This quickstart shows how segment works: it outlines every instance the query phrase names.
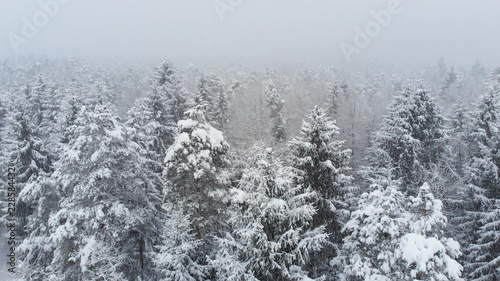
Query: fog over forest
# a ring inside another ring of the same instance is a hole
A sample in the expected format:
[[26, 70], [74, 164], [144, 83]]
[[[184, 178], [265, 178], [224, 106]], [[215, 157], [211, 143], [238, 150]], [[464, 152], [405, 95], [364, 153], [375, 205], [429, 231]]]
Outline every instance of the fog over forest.
[[89, 280], [290, 281], [327, 280], [358, 281], [441, 280], [499, 281], [500, 271], [500, 29], [500, 1], [432, 0], [312, 0], [170, 0], [166, 1], [138, 0], [74, 1], [70, 0], [0, 1], [0, 234], [0, 280], [84, 281]]
[[[121, 59], [157, 61], [167, 57], [180, 64], [190, 62], [203, 65], [235, 63], [256, 66], [268, 63], [294, 63], [306, 60], [323, 65], [338, 64], [343, 65], [347, 64], [339, 45], [343, 42], [353, 44], [356, 27], [363, 29], [373, 18], [372, 13], [387, 9], [389, 1], [338, 1], [318, 0], [313, 2], [298, 0], [251, 1], [235, 0], [121, 1], [117, 0], [61, 1], [60, 9], [48, 21], [26, 44], [21, 44], [16, 52], [7, 36], [11, 32], [21, 36], [25, 18], [31, 22], [42, 9], [40, 3], [51, 1], [4, 1], [0, 13], [2, 19], [0, 47], [2, 57], [10, 57], [18, 55], [42, 55], [52, 57], [78, 57], [102, 59]], [[455, 0], [437, 1], [425, 0], [421, 1], [398, 1], [399, 10], [354, 60], [361, 65], [374, 60], [385, 64], [412, 68], [435, 62], [443, 55], [452, 64], [471, 64], [478, 59], [490, 68], [500, 59], [497, 51], [500, 44], [497, 27], [500, 21], [497, 15], [500, 5], [497, 1], [475, 1]]]

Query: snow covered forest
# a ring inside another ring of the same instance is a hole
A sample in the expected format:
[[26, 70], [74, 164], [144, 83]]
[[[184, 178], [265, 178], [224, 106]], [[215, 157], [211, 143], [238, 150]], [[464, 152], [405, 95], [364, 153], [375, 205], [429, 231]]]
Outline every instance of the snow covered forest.
[[[0, 60], [0, 96], [2, 224], [8, 227], [9, 198], [15, 198], [16, 277], [22, 280], [226, 280], [230, 281], [331, 280], [500, 280], [500, 68], [486, 70], [479, 61], [470, 67], [448, 65], [443, 58], [417, 72], [406, 73], [374, 64], [367, 67], [365, 73], [354, 73], [336, 66], [318, 68], [305, 63], [293, 65], [267, 65], [254, 70], [237, 64], [223, 69], [174, 64], [166, 60], [155, 67], [126, 64], [97, 64], [78, 59], [25, 58]], [[15, 188], [9, 189], [8, 169], [15, 169]]]

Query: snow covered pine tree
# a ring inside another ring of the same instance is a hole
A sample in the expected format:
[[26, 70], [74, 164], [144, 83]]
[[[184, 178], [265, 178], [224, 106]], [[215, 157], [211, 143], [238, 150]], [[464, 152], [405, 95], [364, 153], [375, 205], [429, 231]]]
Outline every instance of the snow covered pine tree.
[[93, 111], [82, 110], [76, 122], [77, 127], [67, 149], [63, 153], [54, 175], [61, 186], [59, 191], [61, 195], [60, 210], [51, 214], [49, 220], [49, 243], [37, 246], [52, 249], [53, 255], [50, 266], [46, 268], [48, 280], [133, 280], [138, 278], [145, 280], [155, 279], [156, 273], [150, 258], [153, 244], [158, 243], [160, 233], [157, 228], [160, 224], [161, 219], [159, 194], [143, 170], [143, 162], [138, 151], [140, 146], [130, 140], [130, 134], [110, 112], [109, 105], [97, 105]]
[[435, 168], [442, 153], [445, 139], [443, 127], [444, 123], [444, 118], [439, 107], [429, 93], [420, 86], [415, 89], [408, 87], [400, 94], [390, 106], [388, 115], [384, 118], [382, 127], [376, 134], [372, 144], [370, 162], [373, 167], [390, 167], [392, 171], [392, 179], [401, 181], [402, 193], [415, 196], [418, 192], [418, 188], [425, 182], [430, 180], [429, 172]]
[[277, 90], [272, 80], [269, 80], [265, 91], [267, 107], [270, 109], [270, 117], [272, 122], [271, 133], [273, 138], [276, 143], [279, 143], [284, 141], [286, 137], [285, 128], [286, 123], [285, 118], [283, 114], [283, 106], [285, 102], [277, 91]]
[[350, 150], [342, 150], [343, 141], [334, 140], [335, 135], [339, 134], [339, 130], [334, 121], [331, 121], [320, 107], [316, 106], [308, 116], [307, 120], [303, 122], [299, 137], [289, 142], [291, 153], [291, 165], [297, 169], [299, 177], [298, 183], [316, 192], [316, 196], [313, 200], [316, 210], [311, 227], [315, 228], [324, 225], [329, 236], [328, 243], [323, 251], [314, 254], [312, 260], [313, 272], [319, 271], [320, 275], [333, 273], [328, 272], [328, 261], [334, 257], [342, 242], [341, 230], [343, 226], [340, 218], [348, 216], [346, 197], [352, 191], [350, 187], [352, 177], [345, 174], [351, 169], [346, 165], [350, 154]]
[[219, 248], [217, 256], [212, 262], [217, 271], [218, 280], [232, 280], [236, 281], [249, 280], [271, 281], [306, 280], [324, 280], [324, 278], [310, 279], [305, 268], [311, 261], [312, 254], [321, 250], [327, 241], [327, 235], [324, 231], [325, 226], [311, 227], [314, 216], [316, 212], [311, 202], [315, 196], [315, 192], [296, 184], [294, 170], [289, 167], [283, 167], [279, 160], [273, 157], [271, 148], [265, 149], [257, 146], [259, 150], [251, 162], [251, 167], [244, 170], [239, 186], [233, 189], [233, 205], [235, 209], [230, 221], [232, 232], [228, 233], [226, 237], [219, 239]]
[[207, 265], [207, 257], [213, 249], [213, 236], [220, 231], [223, 225], [224, 206], [222, 204], [222, 198], [225, 194], [225, 189], [219, 180], [220, 171], [229, 164], [226, 155], [230, 145], [225, 141], [222, 133], [206, 122], [204, 114], [204, 106], [199, 106], [186, 112], [186, 119], [178, 121], [178, 133], [172, 146], [168, 149], [165, 159], [165, 167], [164, 176], [166, 184], [166, 201], [180, 208], [183, 214], [188, 215], [192, 221], [190, 226], [196, 235], [196, 239], [204, 241], [197, 250], [197, 257], [194, 262], [200, 265]]
[[497, 85], [490, 85], [481, 99], [478, 110], [473, 116], [473, 128], [470, 134], [470, 144], [472, 157], [466, 166], [471, 194], [471, 201], [469, 213], [471, 222], [472, 240], [466, 249], [467, 255], [467, 266], [471, 280], [492, 281], [499, 280], [500, 272], [500, 126], [499, 122], [500, 98], [500, 91]]
[[344, 275], [341, 280], [371, 281], [416, 280], [461, 280], [462, 267], [455, 259], [459, 254], [459, 244], [452, 239], [442, 237], [443, 228], [447, 220], [441, 213], [442, 204], [440, 200], [435, 200], [427, 184], [421, 186], [419, 194], [416, 198], [410, 197], [411, 205], [410, 211], [405, 208], [408, 200], [398, 189], [394, 182], [381, 183], [370, 186], [371, 192], [362, 194], [359, 209], [352, 213], [351, 218], [343, 230], [347, 233], [342, 250], [342, 255], [338, 258], [334, 259], [333, 263], [340, 263], [344, 268]]

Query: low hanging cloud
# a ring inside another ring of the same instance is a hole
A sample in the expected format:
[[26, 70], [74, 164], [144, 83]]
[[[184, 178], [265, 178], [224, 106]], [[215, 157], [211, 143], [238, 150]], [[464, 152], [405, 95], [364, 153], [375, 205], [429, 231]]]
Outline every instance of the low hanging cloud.
[[500, 26], [500, 19], [495, 11], [500, 10], [500, 2], [452, 0], [436, 1], [427, 0], [417, 1], [389, 0], [363, 1], [318, 1], [288, 0], [263, 1], [229, 0], [120, 1], [116, 0], [101, 1], [40, 0], [36, 1], [3, 1], [0, 16], [3, 20], [0, 30], [0, 57], [10, 57], [22, 55], [72, 56], [96, 58], [121, 58], [139, 60], [157, 60], [167, 57], [181, 62], [262, 64], [269, 62], [298, 62], [306, 60], [329, 64], [358, 65], [375, 60], [398, 63], [403, 66], [434, 62], [443, 55], [451, 62], [462, 63], [471, 63], [477, 59], [495, 65], [500, 61], [500, 37], [495, 36], [495, 26]]

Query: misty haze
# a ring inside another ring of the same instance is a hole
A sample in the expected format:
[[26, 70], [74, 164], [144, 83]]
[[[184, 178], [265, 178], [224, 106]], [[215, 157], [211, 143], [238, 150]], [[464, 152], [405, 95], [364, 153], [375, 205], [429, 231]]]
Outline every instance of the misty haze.
[[137, 0], [78, 1], [74, 0], [0, 1], [0, 195], [1, 213], [0, 280], [76, 281], [80, 280], [269, 281], [343, 280], [348, 281], [451, 280], [500, 281], [500, 25], [500, 1], [430, 0], [315, 0], [171, 0], [167, 1]]

